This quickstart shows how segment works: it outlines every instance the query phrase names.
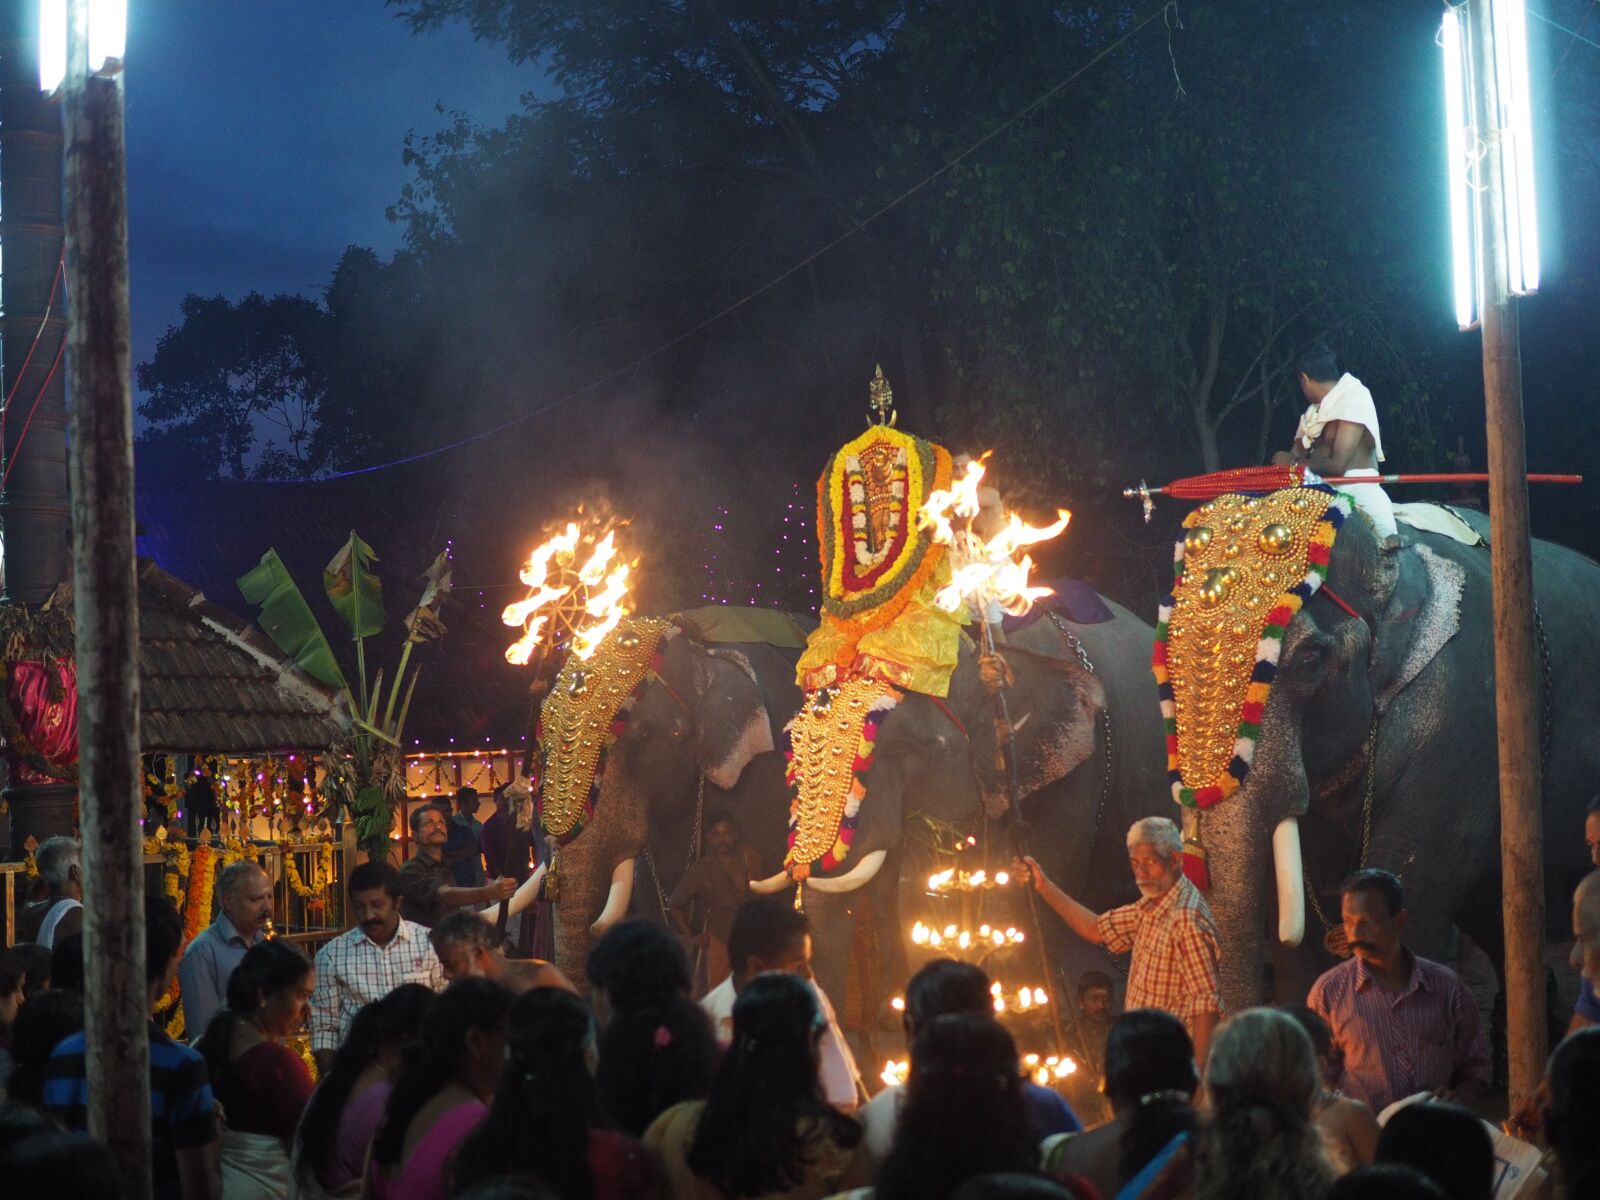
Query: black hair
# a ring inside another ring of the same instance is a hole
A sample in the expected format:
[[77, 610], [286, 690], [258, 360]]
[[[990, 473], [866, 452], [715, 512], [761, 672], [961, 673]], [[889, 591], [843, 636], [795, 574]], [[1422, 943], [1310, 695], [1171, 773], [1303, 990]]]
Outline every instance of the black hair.
[[1321, 1058], [1330, 1054], [1333, 1046], [1331, 1029], [1327, 1023], [1318, 1013], [1304, 1005], [1281, 1005], [1278, 1010], [1295, 1020], [1309, 1037], [1316, 1055]]
[[1600, 794], [1596, 794], [1589, 799], [1586, 809], [1586, 817], [1590, 815], [1600, 814]]
[[750, 957], [770, 960], [779, 956], [797, 939], [810, 930], [809, 918], [781, 900], [754, 899], [744, 902], [736, 912], [731, 924], [727, 947], [731, 968], [736, 978], [744, 971]]
[[414, 807], [411, 811], [409, 817], [409, 824], [413, 835], [417, 834], [420, 830], [422, 820], [429, 811], [439, 813], [448, 826], [452, 814], [445, 806], [435, 802], [431, 802]]
[[369, 861], [356, 866], [351, 872], [349, 878], [348, 893], [352, 895], [358, 892], [369, 891], [381, 887], [388, 896], [398, 899], [400, 890], [398, 870], [386, 861]]
[[1080, 999], [1092, 990], [1103, 989], [1109, 992], [1114, 992], [1114, 984], [1110, 977], [1103, 972], [1096, 970], [1091, 970], [1080, 976], [1077, 986], [1077, 993]]
[[916, 1034], [911, 1051], [911, 1068], [891, 1150], [875, 1175], [874, 1187], [877, 1200], [944, 1200], [965, 1179], [995, 1172], [1030, 1174], [1037, 1168], [1039, 1135], [1023, 1092], [1017, 1050], [1011, 1035], [991, 1016], [960, 1013], [935, 1017]]
[[804, 1180], [810, 1165], [803, 1126], [811, 1125], [843, 1147], [854, 1147], [860, 1140], [860, 1126], [828, 1105], [820, 1095], [814, 1043], [822, 1030], [822, 1017], [811, 984], [796, 975], [775, 973], [757, 976], [739, 994], [733, 1009], [733, 1041], [726, 1053], [687, 1152], [687, 1166], [727, 1196], [757, 1196], [794, 1189]]
[[673, 998], [687, 995], [691, 987], [690, 969], [682, 943], [660, 924], [640, 918], [620, 922], [599, 939], [591, 949], [586, 964], [588, 983], [604, 992], [615, 1012], [665, 1006]]
[[1169, 1013], [1153, 1009], [1139, 1009], [1122, 1014], [1108, 1031], [1104, 1062], [1105, 1092], [1115, 1111], [1133, 1114], [1120, 1143], [1119, 1170], [1123, 1178], [1132, 1178], [1177, 1134], [1194, 1129], [1197, 1119], [1190, 1100], [1199, 1083], [1192, 1042], [1183, 1024]]
[[12, 951], [22, 959], [25, 971], [25, 977], [23, 986], [25, 1000], [48, 989], [52, 980], [52, 949], [36, 943], [20, 943], [12, 947]]
[[479, 794], [476, 788], [469, 785], [459, 788], [455, 794], [454, 799], [455, 806], [459, 808], [465, 804], [469, 799], [474, 800], [479, 799]]
[[1376, 1163], [1360, 1167], [1337, 1180], [1326, 1194], [1325, 1200], [1451, 1200], [1429, 1177], [1412, 1168], [1393, 1163]]
[[302, 1190], [309, 1194], [317, 1190], [323, 1170], [332, 1163], [335, 1150], [338, 1121], [362, 1072], [389, 1046], [408, 1046], [416, 1041], [436, 996], [431, 989], [421, 983], [406, 983], [357, 1011], [331, 1063], [310, 1097], [296, 1133], [295, 1171]]
[[1332, 382], [1337, 380], [1341, 374], [1335, 353], [1325, 341], [1318, 339], [1303, 349], [1296, 359], [1296, 372], [1318, 382]]
[[80, 931], [54, 938], [51, 953], [51, 977], [52, 987], [80, 992], [84, 991], [83, 935]]
[[1551, 1147], [1556, 1151], [1566, 1196], [1600, 1195], [1600, 1141], [1594, 1137], [1595, 1117], [1600, 1111], [1600, 1028], [1590, 1027], [1569, 1035], [1553, 1054], [1546, 1069], [1550, 1095], [1543, 1125]]
[[53, 1131], [34, 1135], [16, 1144], [0, 1161], [0, 1168], [14, 1194], [22, 1196], [63, 1195], [93, 1196], [116, 1200], [127, 1195], [122, 1174], [110, 1150], [105, 1144], [82, 1133]]
[[1003, 1172], [971, 1177], [950, 1193], [950, 1200], [1078, 1200], [1088, 1194], [1070, 1185], [1036, 1175]]
[[662, 1004], [617, 1012], [600, 1037], [596, 1082], [605, 1112], [622, 1132], [639, 1138], [661, 1112], [682, 1101], [705, 1098], [709, 1094], [719, 1051], [710, 1021], [699, 1005], [680, 994]]
[[7, 1095], [12, 1099], [36, 1106], [41, 1105], [46, 1065], [54, 1049], [63, 1040], [85, 1028], [84, 997], [75, 990], [52, 988], [37, 995], [22, 1006], [13, 1027], [12, 1046], [15, 1066], [6, 1086]]
[[453, 981], [435, 1002], [416, 1044], [409, 1048], [386, 1104], [384, 1117], [371, 1147], [372, 1161], [386, 1167], [399, 1163], [408, 1127], [421, 1109], [458, 1074], [467, 1056], [467, 1036], [470, 1029], [491, 1030], [501, 1027], [511, 1003], [511, 993], [497, 982], [475, 977]]
[[12, 949], [0, 949], [0, 997], [22, 991], [27, 974], [27, 968], [24, 959]]
[[16, 1146], [37, 1134], [57, 1131], [59, 1127], [35, 1107], [20, 1103], [13, 1097], [0, 1105], [0, 1162]]
[[145, 898], [146, 967], [146, 983], [157, 983], [165, 977], [166, 970], [181, 947], [183, 939], [182, 919], [173, 903], [165, 895], [149, 894]]
[[489, 951], [503, 948], [503, 939], [495, 927], [483, 920], [475, 911], [458, 910], [449, 914], [429, 931], [429, 940], [436, 951], [447, 944], [459, 944], [471, 946]]
[[460, 1144], [452, 1172], [455, 1190], [510, 1172], [531, 1174], [549, 1184], [565, 1200], [592, 1200], [595, 1180], [588, 1159], [589, 1130], [600, 1123], [595, 1088], [584, 1054], [593, 1027], [587, 1004], [562, 988], [535, 988], [512, 1002], [507, 1021], [506, 1062], [487, 1116]]
[[299, 948], [280, 939], [259, 941], [249, 947], [227, 981], [224, 1007], [215, 1014], [194, 1047], [204, 1057], [213, 1091], [220, 1091], [233, 1070], [230, 1049], [235, 1020], [247, 1017], [259, 1009], [271, 995], [299, 984], [313, 969], [311, 962]]
[[1385, 1123], [1377, 1144], [1375, 1160], [1411, 1166], [1433, 1180], [1453, 1200], [1490, 1200], [1494, 1190], [1494, 1146], [1485, 1125], [1476, 1115], [1458, 1105], [1421, 1101], [1401, 1108]]
[[1341, 884], [1341, 895], [1363, 891], [1375, 892], [1384, 899], [1387, 912], [1392, 916], [1397, 915], [1404, 910], [1404, 892], [1400, 879], [1393, 873], [1380, 868], [1366, 868], [1350, 874]]
[[540, 1181], [528, 1175], [503, 1175], [484, 1180], [454, 1194], [456, 1200], [562, 1200]]
[[727, 824], [733, 827], [737, 832], [741, 827], [736, 817], [728, 809], [713, 809], [708, 812], [704, 821], [704, 827], [707, 831], [719, 824]]
[[951, 959], [937, 959], [920, 968], [907, 983], [905, 994], [905, 1020], [911, 1029], [918, 1030], [928, 1021], [947, 1014], [993, 1014], [993, 1002], [988, 974], [975, 965]]

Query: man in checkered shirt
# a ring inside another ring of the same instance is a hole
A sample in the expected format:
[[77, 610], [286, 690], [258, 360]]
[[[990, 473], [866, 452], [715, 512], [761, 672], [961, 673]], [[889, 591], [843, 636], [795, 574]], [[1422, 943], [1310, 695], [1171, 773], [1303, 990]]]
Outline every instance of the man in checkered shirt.
[[444, 984], [443, 970], [424, 927], [399, 916], [399, 872], [386, 862], [367, 862], [352, 870], [348, 888], [354, 927], [327, 944], [316, 954], [316, 986], [310, 1004], [310, 1039], [319, 1074], [325, 1073], [356, 1012], [364, 1005], [382, 998], [401, 984], [418, 982], [440, 991]]
[[1205, 898], [1182, 871], [1182, 840], [1177, 826], [1170, 819], [1151, 817], [1136, 822], [1126, 835], [1130, 864], [1142, 897], [1134, 903], [1097, 915], [1053, 884], [1031, 857], [1023, 860], [1041, 897], [1079, 937], [1117, 953], [1133, 951], [1124, 1009], [1157, 1008], [1182, 1019], [1193, 1040], [1197, 1062], [1204, 1068], [1210, 1040], [1222, 1010], [1218, 973], [1219, 941], [1214, 919]]

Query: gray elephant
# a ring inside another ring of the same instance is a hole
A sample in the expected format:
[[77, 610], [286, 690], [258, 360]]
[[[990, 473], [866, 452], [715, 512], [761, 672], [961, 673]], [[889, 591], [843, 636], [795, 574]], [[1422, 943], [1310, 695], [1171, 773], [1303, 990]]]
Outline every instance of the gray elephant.
[[[1054, 611], [1009, 638], [1000, 651], [1015, 678], [1006, 691], [1016, 742], [1019, 791], [1030, 850], [1050, 874], [1093, 903], [1108, 905], [1133, 899], [1123, 840], [1133, 819], [1173, 808], [1165, 793], [1162, 730], [1149, 665], [1152, 628], [1114, 603], [1109, 621], [1079, 625]], [[837, 871], [804, 879], [804, 905], [812, 920], [814, 965], [819, 982], [832, 997], [845, 997], [857, 913], [870, 912], [877, 954], [864, 978], [863, 1012], [881, 1016], [890, 990], [904, 985], [907, 961], [898, 898], [906, 824], [922, 816], [963, 828], [977, 828], [984, 810], [1003, 821], [1009, 816], [1006, 784], [996, 768], [994, 707], [978, 673], [974, 644], [965, 638], [947, 701], [908, 692], [880, 725], [850, 852]], [[789, 881], [782, 873], [756, 884], [757, 890], [780, 891]]]
[[[1499, 821], [1490, 568], [1491, 548], [1402, 526], [1399, 536], [1382, 539], [1358, 509], [1338, 526], [1321, 584], [1285, 624], [1274, 670], [1249, 665], [1271, 638], [1277, 594], [1308, 570], [1305, 543], [1316, 531], [1289, 518], [1326, 507], [1328, 493], [1293, 489], [1261, 498], [1223, 497], [1192, 514], [1181, 555], [1186, 562], [1163, 651], [1178, 739], [1177, 786], [1207, 787], [1218, 765], [1241, 782], [1231, 794], [1203, 796], [1197, 824], [1210, 872], [1209, 900], [1219, 925], [1224, 1001], [1232, 1011], [1262, 1000], [1268, 943], [1273, 944], [1276, 1000], [1299, 1001], [1317, 974], [1335, 962], [1340, 880], [1357, 866], [1385, 867], [1401, 876], [1409, 902], [1408, 945], [1426, 958], [1447, 958], [1455, 924], [1502, 962]], [[1538, 696], [1545, 747], [1544, 804], [1545, 875], [1553, 890], [1583, 866], [1582, 811], [1600, 773], [1600, 747], [1591, 728], [1600, 704], [1600, 660], [1593, 634], [1600, 625], [1600, 565], [1563, 547], [1534, 541], [1542, 698]], [[1241, 671], [1269, 687], [1263, 709], [1240, 720]], [[1546, 911], [1564, 915], [1567, 897], [1551, 893]], [[1305, 938], [1307, 896], [1319, 920]], [[1486, 520], [1462, 514], [1486, 537]]]
[[541, 708], [540, 826], [545, 841], [555, 843], [554, 955], [561, 969], [580, 982], [591, 941], [630, 913], [663, 919], [664, 900], [686, 867], [703, 814], [722, 807], [737, 816], [747, 839], [774, 864], [781, 860], [788, 803], [781, 756], [774, 750], [776, 735], [800, 702], [793, 671], [810, 619], [767, 611], [717, 607], [660, 618], [628, 618], [587, 661], [568, 660]]

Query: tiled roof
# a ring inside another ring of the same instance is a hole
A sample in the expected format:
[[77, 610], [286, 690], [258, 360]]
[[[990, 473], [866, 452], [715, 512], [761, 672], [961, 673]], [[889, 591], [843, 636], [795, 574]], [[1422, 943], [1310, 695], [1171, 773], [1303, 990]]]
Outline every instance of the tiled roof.
[[[137, 500], [140, 554], [202, 592], [207, 600], [241, 618], [254, 618], [236, 583], [271, 548], [276, 549], [328, 635], [348, 680], [356, 680], [353, 645], [322, 590], [322, 570], [354, 528], [375, 549], [389, 622], [384, 631], [366, 643], [369, 680], [383, 667], [386, 692], [401, 650], [400, 621], [420, 596], [422, 573], [444, 544], [444, 535], [409, 526], [375, 490], [347, 481], [282, 485], [227, 481], [178, 481], [141, 476]], [[504, 648], [512, 638], [497, 620], [504, 597], [457, 590], [447, 602], [443, 617], [449, 633], [440, 641], [415, 646], [409, 662], [421, 670], [404, 734], [407, 751], [525, 747], [532, 727], [528, 672], [505, 663]], [[474, 548], [455, 543], [456, 579], [494, 578], [500, 567], [473, 562]]]
[[141, 744], [146, 751], [249, 754], [293, 750], [317, 750], [331, 743], [346, 727], [336, 692], [280, 661], [281, 654], [254, 626], [209, 601], [202, 594], [146, 559], [139, 562]]

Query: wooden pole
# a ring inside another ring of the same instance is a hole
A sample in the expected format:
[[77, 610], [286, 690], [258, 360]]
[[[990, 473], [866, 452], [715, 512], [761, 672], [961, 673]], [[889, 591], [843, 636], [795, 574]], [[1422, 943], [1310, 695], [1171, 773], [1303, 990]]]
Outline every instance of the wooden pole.
[[1488, 453], [1498, 758], [1500, 801], [1507, 1038], [1511, 1111], [1517, 1112], [1539, 1086], [1548, 1049], [1545, 1009], [1544, 924], [1539, 692], [1535, 664], [1533, 583], [1517, 307], [1509, 294], [1501, 181], [1505, 167], [1496, 80], [1490, 0], [1475, 0], [1467, 6], [1474, 113], [1484, 151], [1475, 192], [1482, 250], [1481, 328]]
[[140, 831], [138, 624], [134, 546], [133, 474], [127, 238], [122, 81], [88, 74], [88, 0], [69, 0], [68, 70], [64, 86], [66, 242], [73, 576], [76, 601], [81, 814], [85, 884], [86, 1019], [89, 1132], [109, 1145], [125, 1177], [129, 1197], [151, 1196], [151, 1133], [144, 899]]

